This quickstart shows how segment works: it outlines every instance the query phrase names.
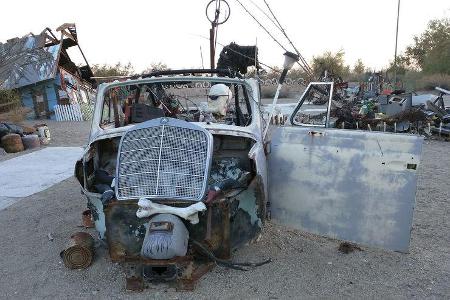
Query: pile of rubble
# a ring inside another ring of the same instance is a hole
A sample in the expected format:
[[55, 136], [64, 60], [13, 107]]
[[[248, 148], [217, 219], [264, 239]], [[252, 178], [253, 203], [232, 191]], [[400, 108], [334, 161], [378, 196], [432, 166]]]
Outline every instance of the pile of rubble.
[[3, 155], [7, 153], [13, 153], [20, 152], [25, 150], [38, 148], [42, 145], [47, 145], [50, 140], [50, 135], [49, 130], [46, 124], [37, 124], [32, 127], [27, 126], [19, 125], [12, 123], [4, 122], [6, 123], [0, 123], [0, 155]]
[[332, 105], [331, 116], [335, 118], [335, 127], [340, 128], [369, 130], [423, 134], [427, 136], [434, 134], [441, 136], [446, 136], [450, 135], [450, 107], [445, 107], [444, 98], [446, 95], [450, 95], [450, 91], [437, 87], [438, 95], [429, 94], [423, 95], [416, 95], [413, 93], [407, 93], [403, 90], [391, 91], [384, 91], [380, 94], [376, 94], [369, 92], [361, 92], [357, 89], [349, 89], [345, 90], [344, 97], [339, 97], [333, 101]]

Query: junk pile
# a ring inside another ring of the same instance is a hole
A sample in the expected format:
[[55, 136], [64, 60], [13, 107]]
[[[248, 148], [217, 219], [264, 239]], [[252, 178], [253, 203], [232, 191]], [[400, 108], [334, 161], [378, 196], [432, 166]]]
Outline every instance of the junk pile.
[[380, 93], [376, 93], [360, 92], [360, 88], [347, 88], [345, 97], [337, 100], [335, 96], [331, 108], [331, 118], [334, 118], [336, 128], [370, 130], [396, 132], [406, 132], [430, 136], [434, 134], [450, 136], [450, 107], [445, 107], [444, 98], [446, 95], [450, 95], [450, 91], [437, 87], [438, 95], [429, 94], [419, 95], [412, 93], [408, 93], [403, 90], [385, 90]]
[[42, 145], [47, 145], [50, 140], [50, 133], [48, 128], [46, 124], [37, 124], [32, 127], [19, 125], [12, 123], [8, 123], [0, 123], [0, 153], [13, 153], [20, 152], [25, 150], [38, 148]]

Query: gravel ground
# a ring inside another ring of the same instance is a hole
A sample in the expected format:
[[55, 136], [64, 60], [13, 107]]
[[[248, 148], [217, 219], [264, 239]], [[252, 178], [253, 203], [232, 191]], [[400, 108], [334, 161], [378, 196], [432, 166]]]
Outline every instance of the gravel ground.
[[[65, 268], [59, 256], [71, 233], [85, 229], [79, 227], [85, 203], [76, 180], [71, 178], [46, 190], [23, 199], [4, 210], [0, 211], [0, 279], [0, 299], [91, 298], [113, 299], [182, 298], [190, 299], [233, 298], [262, 298], [280, 299], [306, 297], [329, 298], [360, 297], [383, 298], [450, 298], [450, 221], [447, 217], [450, 213], [450, 194], [448, 168], [450, 164], [449, 143], [436, 141], [426, 141], [419, 176], [416, 206], [413, 225], [410, 254], [403, 254], [368, 248], [348, 254], [338, 252], [339, 241], [311, 235], [269, 223], [266, 226], [260, 240], [236, 252], [233, 259], [237, 261], [256, 261], [271, 257], [273, 262], [250, 271], [244, 272], [217, 267], [200, 280], [194, 292], [176, 292], [174, 288], [164, 284], [153, 286], [141, 293], [126, 292], [124, 288], [125, 280], [120, 266], [110, 262], [105, 248], [98, 242], [95, 262], [88, 270], [74, 271]], [[89, 132], [89, 123], [60, 123], [48, 122], [52, 136], [52, 146], [70, 146], [83, 145]], [[48, 239], [49, 232], [54, 237], [53, 242]], [[95, 230], [86, 230], [94, 236]]]

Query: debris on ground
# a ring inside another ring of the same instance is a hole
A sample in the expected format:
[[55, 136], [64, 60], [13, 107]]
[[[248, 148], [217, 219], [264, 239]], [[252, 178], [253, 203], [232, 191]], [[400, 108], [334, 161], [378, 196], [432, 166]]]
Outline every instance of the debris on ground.
[[362, 250], [363, 249], [358, 246], [349, 242], [343, 242], [339, 244], [338, 250], [341, 252], [345, 254], [348, 254], [355, 251], [355, 250], [362, 251]]
[[60, 254], [66, 267], [70, 269], [85, 269], [91, 265], [94, 257], [94, 240], [90, 234], [85, 232], [77, 232], [71, 236], [67, 247]]
[[5, 122], [0, 124], [0, 145], [3, 151], [7, 153], [14, 153], [19, 152], [30, 149], [34, 149], [38, 148], [42, 145], [48, 145], [50, 140], [50, 132], [46, 124], [37, 124], [32, 127], [25, 125], [21, 125], [9, 122]]
[[[450, 135], [450, 108], [444, 105], [444, 96], [450, 95], [450, 91], [436, 86], [439, 95], [428, 94], [418, 95], [414, 92], [407, 92], [404, 90], [384, 89], [383, 84], [371, 85], [361, 83], [354, 89], [347, 89], [342, 92], [337, 91], [333, 98], [333, 105], [331, 107], [331, 117], [335, 118], [335, 128], [371, 130], [389, 132], [399, 132], [419, 134], [430, 136], [434, 133], [440, 135]], [[335, 103], [341, 103], [339, 107]]]
[[94, 228], [94, 222], [92, 217], [92, 213], [90, 209], [88, 209], [82, 212], [82, 221], [83, 227], [88, 228]]
[[[434, 88], [439, 94], [425, 94], [419, 95], [414, 92], [408, 92], [404, 90], [384, 89], [379, 85], [369, 85], [359, 82], [355, 88], [340, 88], [338, 83], [334, 82], [334, 89], [330, 104], [328, 106], [329, 96], [323, 97], [320, 90], [312, 90], [302, 95], [301, 106], [296, 108], [296, 114], [291, 116], [293, 108], [290, 104], [291, 109], [281, 106], [275, 108], [276, 113], [270, 121], [271, 124], [284, 125], [290, 116], [292, 122], [307, 126], [325, 125], [325, 119], [328, 123], [328, 127], [334, 128], [414, 134], [446, 140], [450, 135], [450, 107], [445, 107], [444, 98], [450, 96], [450, 91], [439, 87]], [[271, 109], [268, 105], [266, 109]]]

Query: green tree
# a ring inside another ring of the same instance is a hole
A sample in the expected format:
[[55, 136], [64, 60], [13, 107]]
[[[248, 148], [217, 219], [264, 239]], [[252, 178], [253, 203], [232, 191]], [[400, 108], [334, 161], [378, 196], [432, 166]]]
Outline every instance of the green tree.
[[450, 75], [450, 39], [446, 41], [437, 45], [427, 53], [424, 60], [423, 71], [426, 73], [433, 74], [437, 73], [446, 74]]
[[143, 74], [146, 74], [154, 72], [161, 71], [170, 70], [170, 69], [166, 64], [161, 62], [156, 62], [158, 63], [151, 63], [150, 66], [143, 71]]
[[[406, 48], [405, 55], [406, 63], [411, 66], [420, 68], [429, 72], [442, 72], [450, 74], [450, 69], [443, 69], [440, 63], [447, 63], [447, 67], [450, 48], [450, 18], [443, 18], [430, 21], [425, 31], [418, 36], [414, 36], [414, 43]], [[447, 58], [447, 62], [440, 60]]]
[[364, 73], [366, 68], [361, 59], [358, 59], [354, 66], [353, 71], [354, 73], [360, 75]]
[[307, 76], [304, 71], [304, 70], [298, 67], [294, 67], [288, 72], [287, 77], [293, 79], [298, 79], [303, 78], [303, 79], [307, 78]]
[[345, 52], [342, 50], [335, 53], [330, 52], [332, 51], [327, 51], [321, 55], [314, 57], [313, 58], [312, 66], [314, 73], [317, 77], [322, 77], [326, 70], [329, 74], [330, 73], [336, 77], [338, 76], [343, 78], [348, 76], [350, 72], [350, 67], [345, 64], [344, 58]]
[[0, 113], [3, 112], [8, 111], [10, 110], [21, 106], [21, 97], [19, 93], [15, 90], [10, 90], [0, 89]]
[[94, 64], [91, 68], [93, 72], [95, 77], [104, 77], [125, 76], [131, 75], [134, 73], [134, 69], [131, 63], [126, 64], [126, 65], [119, 62], [114, 65], [102, 64], [103, 65], [98, 64]]
[[[396, 65], [397, 75], [403, 75], [408, 71], [413, 71], [411, 65], [411, 61], [407, 56], [403, 55], [399, 55], [397, 56]], [[395, 66], [393, 61], [391, 61], [387, 70], [388, 73], [393, 76], [395, 70]]]

